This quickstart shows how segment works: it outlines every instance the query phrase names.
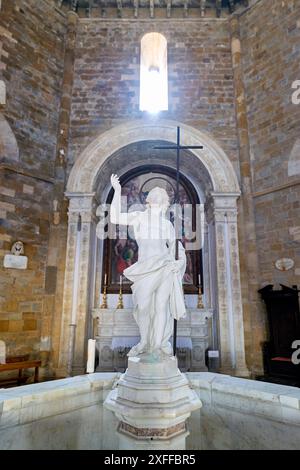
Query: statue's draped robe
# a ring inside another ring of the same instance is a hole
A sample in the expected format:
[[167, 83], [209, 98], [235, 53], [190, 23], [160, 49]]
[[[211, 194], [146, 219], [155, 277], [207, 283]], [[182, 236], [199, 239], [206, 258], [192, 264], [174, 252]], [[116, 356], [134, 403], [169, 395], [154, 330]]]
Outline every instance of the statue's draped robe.
[[[185, 251], [181, 243], [179, 243], [179, 262], [178, 260], [179, 271], [175, 272], [171, 269], [175, 261], [174, 253], [175, 239], [169, 249], [169, 253], [162, 256], [156, 255], [137, 262], [125, 270], [124, 274], [129, 280], [133, 282], [132, 288], [134, 308], [134, 316], [141, 332], [144, 331], [143, 321], [145, 315], [149, 315], [149, 324], [146, 332], [147, 350], [155, 350], [156, 343], [155, 339], [160, 336], [162, 332], [156, 330], [161, 327], [162, 322], [158, 320], [161, 315], [166, 316], [165, 326], [163, 332], [161, 347], [165, 349], [172, 334], [173, 326], [173, 319], [178, 320], [185, 316], [186, 311], [182, 284], [182, 280], [186, 267], [186, 260]], [[167, 312], [160, 308], [156, 308], [157, 303], [155, 298], [157, 291], [163, 285], [164, 295], [168, 295]]]

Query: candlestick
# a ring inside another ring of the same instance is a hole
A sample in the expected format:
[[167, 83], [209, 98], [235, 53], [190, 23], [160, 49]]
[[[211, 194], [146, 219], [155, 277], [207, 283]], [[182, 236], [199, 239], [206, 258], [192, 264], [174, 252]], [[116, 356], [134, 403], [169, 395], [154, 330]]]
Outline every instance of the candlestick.
[[122, 284], [122, 275], [120, 275], [120, 284], [119, 295], [118, 300], [117, 309], [122, 309], [124, 308], [123, 301]]
[[102, 303], [100, 307], [102, 309], [106, 309], [108, 308], [107, 303], [107, 274], [105, 274], [104, 281], [103, 292]]
[[198, 290], [198, 300], [197, 307], [198, 309], [202, 309], [204, 308], [202, 294], [202, 288], [200, 284], [199, 283]]
[[88, 341], [88, 354], [86, 372], [89, 373], [94, 373], [95, 367], [95, 358], [96, 344], [96, 340], [90, 339]]

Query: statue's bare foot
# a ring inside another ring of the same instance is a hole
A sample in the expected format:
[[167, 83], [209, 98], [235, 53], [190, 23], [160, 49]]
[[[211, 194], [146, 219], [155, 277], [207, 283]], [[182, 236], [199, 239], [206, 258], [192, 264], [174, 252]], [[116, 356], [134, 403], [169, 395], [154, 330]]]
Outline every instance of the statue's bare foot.
[[162, 353], [168, 356], [172, 356], [173, 354], [173, 350], [171, 345], [169, 341], [167, 344], [166, 344], [162, 347], [161, 348]]
[[138, 344], [131, 348], [127, 355], [129, 357], [134, 357], [144, 352], [145, 346], [147, 345], [140, 343], [138, 343]]

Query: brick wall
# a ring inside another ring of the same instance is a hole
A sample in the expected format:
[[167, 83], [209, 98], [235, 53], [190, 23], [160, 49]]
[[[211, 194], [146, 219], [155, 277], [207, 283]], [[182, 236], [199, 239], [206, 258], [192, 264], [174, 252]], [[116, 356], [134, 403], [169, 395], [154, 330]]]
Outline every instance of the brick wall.
[[55, 153], [57, 126], [57, 118], [59, 109], [63, 68], [64, 50], [65, 18], [55, 7], [55, 2], [43, 0], [38, 2], [34, 0], [4, 0], [0, 17], [0, 33], [5, 32], [1, 37], [3, 53], [1, 58], [3, 78], [6, 84], [7, 92], [7, 103], [4, 113], [17, 139], [20, 150], [21, 163], [28, 167], [36, 169], [46, 174], [53, 172], [53, 164], [55, 157]]
[[[300, 230], [300, 184], [288, 187], [300, 179], [300, 171], [292, 171], [294, 160], [300, 161], [300, 155], [295, 155], [295, 148], [300, 137], [300, 105], [292, 104], [292, 83], [300, 78], [299, 64], [300, 60], [300, 5], [299, 1], [262, 0], [240, 17], [242, 45], [242, 58], [246, 91], [251, 151], [253, 184], [256, 195], [254, 199], [255, 203], [257, 238], [260, 267], [260, 283], [300, 284], [300, 244], [296, 229]], [[295, 269], [283, 273], [275, 269], [274, 262], [280, 257], [291, 257], [295, 262]]]
[[[1, 219], [0, 232], [0, 255], [1, 259], [0, 280], [0, 336], [7, 344], [9, 355], [28, 353], [34, 354], [39, 351], [40, 341], [41, 323], [43, 319], [45, 288], [45, 266], [47, 258], [47, 247], [49, 231], [49, 213], [51, 209], [51, 200], [52, 184], [35, 180], [30, 177], [17, 175], [9, 171], [4, 171], [2, 175], [0, 190], [0, 215]], [[5, 254], [9, 253], [12, 243], [19, 239], [24, 242], [25, 254], [28, 258], [28, 267], [27, 271], [3, 268], [3, 258]]]
[[[0, 38], [2, 46], [1, 61], [1, 78], [5, 81], [7, 92], [7, 103], [2, 111], [10, 126], [19, 147], [19, 161], [13, 161], [8, 154], [2, 155], [2, 162], [8, 163], [13, 168], [5, 169], [1, 168], [0, 179], [0, 336], [7, 344], [9, 355], [30, 353], [33, 357], [41, 351], [50, 349], [49, 337], [51, 329], [53, 289], [48, 292], [46, 280], [49, 233], [53, 207], [53, 181], [58, 119], [64, 61], [64, 52], [65, 18], [56, 8], [56, 2], [43, 0], [3, 0], [0, 18]], [[25, 246], [25, 254], [29, 259], [27, 271], [3, 268], [3, 258], [17, 239], [23, 241]]]
[[164, 34], [168, 42], [169, 84], [169, 111], [160, 113], [160, 118], [175, 119], [211, 133], [220, 143], [238, 168], [238, 160], [236, 136], [232, 68], [228, 22], [224, 20], [197, 20], [135, 21], [97, 20], [80, 20], [77, 37], [75, 71], [75, 80], [73, 92], [71, 132], [72, 136], [71, 144], [70, 161], [74, 161], [87, 144], [103, 131], [127, 120], [145, 117], [139, 110], [139, 78], [140, 40], [145, 33], [155, 31]]

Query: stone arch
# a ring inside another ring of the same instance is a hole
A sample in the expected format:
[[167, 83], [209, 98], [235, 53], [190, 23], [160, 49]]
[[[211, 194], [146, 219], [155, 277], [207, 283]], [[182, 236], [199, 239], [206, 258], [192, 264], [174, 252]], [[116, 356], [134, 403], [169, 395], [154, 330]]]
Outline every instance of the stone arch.
[[203, 150], [191, 150], [206, 168], [210, 176], [214, 191], [221, 192], [240, 192], [237, 176], [230, 160], [223, 150], [209, 135], [190, 126], [174, 121], [158, 120], [153, 122], [148, 122], [136, 121], [118, 126], [98, 136], [81, 154], [76, 161], [70, 174], [67, 189], [68, 192], [82, 193], [90, 193], [94, 191], [97, 177], [102, 165], [108, 157], [121, 148], [138, 141], [151, 140], [164, 140], [169, 142], [176, 143], [176, 127], [180, 125], [182, 132], [182, 144], [196, 146], [203, 145]]
[[8, 162], [15, 161], [19, 161], [19, 150], [17, 142], [14, 134], [9, 124], [5, 118], [3, 114], [0, 113], [0, 160]]
[[135, 121], [118, 126], [101, 134], [83, 151], [74, 164], [69, 177], [66, 195], [69, 199], [69, 220], [61, 338], [59, 366], [58, 373], [83, 373], [86, 352], [87, 336], [91, 314], [93, 293], [91, 287], [95, 275], [96, 211], [97, 202], [95, 196], [96, 187], [103, 164], [120, 149], [137, 142], [156, 140], [176, 143], [176, 126], [181, 126], [183, 145], [196, 146], [202, 145], [204, 149], [192, 151], [204, 167], [211, 181], [211, 188], [206, 200], [206, 212], [209, 234], [214, 253], [213, 263], [215, 267], [212, 279], [216, 295], [214, 302], [215, 317], [218, 324], [219, 338], [219, 346], [221, 354], [221, 372], [243, 376], [248, 375], [245, 359], [244, 333], [240, 273], [237, 221], [237, 199], [241, 195], [237, 176], [230, 160], [221, 147], [208, 134], [176, 121], [154, 120], [152, 121]]
[[297, 139], [294, 144], [288, 159], [288, 177], [297, 176], [300, 174], [300, 139]]

